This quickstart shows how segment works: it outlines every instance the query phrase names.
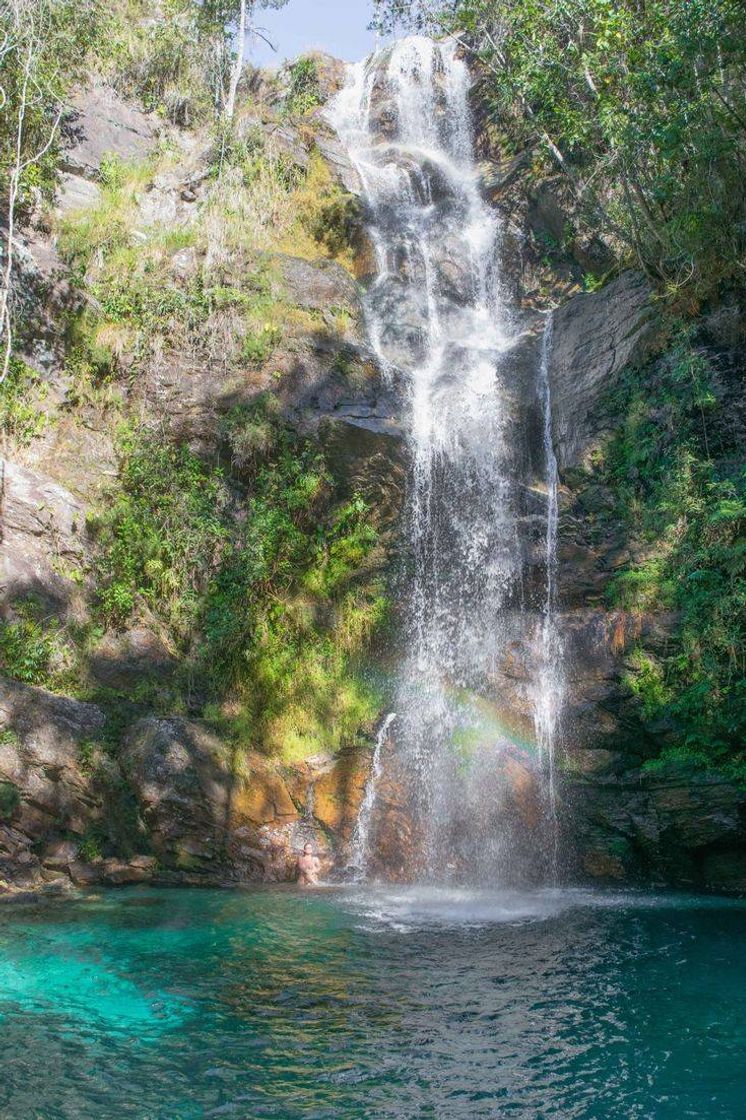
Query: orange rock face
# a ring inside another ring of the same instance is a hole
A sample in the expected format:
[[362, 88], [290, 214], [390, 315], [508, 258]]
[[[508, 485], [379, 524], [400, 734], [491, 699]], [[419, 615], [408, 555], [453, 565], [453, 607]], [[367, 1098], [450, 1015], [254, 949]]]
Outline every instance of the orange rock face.
[[299, 817], [299, 812], [282, 777], [263, 762], [258, 765], [252, 765], [249, 780], [239, 783], [231, 798], [230, 818], [232, 827], [239, 827], [244, 824], [262, 825], [280, 821], [290, 821]]

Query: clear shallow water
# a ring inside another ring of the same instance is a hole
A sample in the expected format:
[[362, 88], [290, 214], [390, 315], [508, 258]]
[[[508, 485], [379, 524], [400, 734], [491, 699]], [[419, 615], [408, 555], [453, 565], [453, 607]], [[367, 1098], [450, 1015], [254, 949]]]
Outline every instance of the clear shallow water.
[[396, 888], [305, 893], [274, 887], [247, 892], [126, 890], [82, 899], [0, 909], [0, 1115], [5, 1120], [233, 1117], [302, 1120], [513, 1118], [540, 1120], [712, 1117], [743, 1120], [746, 1105], [746, 903], [671, 895], [570, 892], [502, 892]]

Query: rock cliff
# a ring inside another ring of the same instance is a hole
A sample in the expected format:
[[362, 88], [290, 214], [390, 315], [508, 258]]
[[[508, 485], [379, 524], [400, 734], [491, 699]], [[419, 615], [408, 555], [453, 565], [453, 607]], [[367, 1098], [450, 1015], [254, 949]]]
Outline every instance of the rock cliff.
[[[137, 422], [162, 442], [174, 441], [219, 464], [229, 477], [231, 517], [239, 524], [254, 494], [226, 447], [228, 418], [270, 393], [285, 425], [324, 451], [339, 496], [363, 495], [375, 512], [383, 543], [378, 565], [393, 572], [405, 479], [397, 398], [374, 362], [366, 337], [359, 293], [373, 271], [353, 168], [317, 109], [300, 121], [278, 117], [271, 105], [281, 94], [255, 74], [238, 115], [237, 136], [248, 154], [265, 142], [286, 180], [299, 184], [318, 171], [329, 206], [313, 212], [313, 252], [302, 238], [251, 244], [252, 290], [241, 223], [257, 222], [250, 212], [228, 227], [212, 137], [165, 124], [101, 83], [79, 91], [69, 112], [55, 214], [32, 214], [21, 248], [30, 299], [24, 358], [31, 373], [29, 393], [40, 420], [27, 440], [5, 435], [0, 480], [2, 535], [0, 602], [4, 624], [31, 649], [41, 625], [66, 640], [48, 653], [55, 677], [34, 686], [32, 670], [0, 679], [0, 888], [141, 881], [190, 882], [285, 879], [292, 873], [295, 849], [311, 836], [330, 865], [344, 861], [369, 768], [373, 719], [339, 750], [288, 762], [266, 756], [259, 743], [224, 736], [219, 720], [202, 718], [200, 678], [174, 701], [181, 654], [148, 611], [124, 625], [101, 624], [95, 612], [95, 519], [120, 466], [116, 427]], [[559, 588], [567, 688], [563, 725], [562, 813], [568, 873], [610, 880], [651, 880], [724, 889], [746, 889], [746, 790], [721, 776], [645, 770], [669, 732], [648, 722], [626, 683], [631, 652], [643, 636], [652, 647], [670, 642], [674, 615], [610, 607], [607, 587], [635, 551], [620, 525], [608, 524], [609, 493], [588, 468], [617, 422], [610, 396], [627, 368], [654, 358], [662, 343], [650, 283], [638, 272], [623, 271], [592, 293], [578, 290], [585, 271], [603, 274], [615, 263], [612, 251], [591, 232], [578, 231], [571, 252], [547, 265], [542, 245], [561, 238], [572, 213], [556, 182], [527, 179], [528, 156], [502, 157], [498, 138], [480, 131], [484, 191], [504, 216], [503, 263], [524, 329], [516, 355], [517, 398], [527, 394], [539, 355], [540, 311], [555, 306], [549, 374], [554, 445], [560, 473]], [[101, 296], [81, 246], [65, 248], [65, 221], [95, 212], [117, 168], [153, 159], [165, 150], [169, 157], [132, 189], [130, 217], [135, 246], [157, 229], [163, 242], [142, 275], [181, 293], [183, 315], [152, 322], [141, 307], [136, 330], [119, 307], [107, 309], [106, 368], [81, 375], [70, 330]], [[530, 722], [525, 686], [531, 620], [517, 608], [511, 656], [498, 672], [503, 706], [518, 724]], [[387, 822], [381, 833], [383, 864], [395, 875], [402, 848], [414, 842], [393, 774], [379, 793]], [[220, 293], [194, 312], [205, 255], [222, 251]], [[515, 763], [513, 812], [530, 828], [535, 809], [526, 776]], [[439, 279], [457, 301], [462, 275], [443, 245]], [[520, 413], [530, 462], [538, 421], [533, 400]], [[396, 649], [389, 633], [385, 649], [372, 649], [377, 671], [385, 675]], [[325, 62], [323, 86], [329, 93], [340, 83], [339, 67]], [[209, 222], [207, 243], [190, 237], [197, 220]], [[542, 505], [527, 493], [524, 517], [535, 520]], [[254, 318], [247, 329], [233, 312], [251, 303]], [[71, 663], [84, 650], [84, 681]], [[385, 133], [386, 103], [376, 108]], [[293, 609], [312, 611], [300, 595]]]

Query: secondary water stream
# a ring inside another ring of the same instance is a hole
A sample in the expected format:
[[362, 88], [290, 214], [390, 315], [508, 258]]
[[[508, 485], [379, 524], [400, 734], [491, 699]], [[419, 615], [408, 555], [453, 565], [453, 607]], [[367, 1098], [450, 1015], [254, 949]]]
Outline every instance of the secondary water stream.
[[[413, 840], [403, 858], [409, 877], [439, 881], [493, 881], [536, 876], [554, 817], [554, 756], [560, 681], [555, 620], [556, 578], [557, 475], [549, 424], [547, 358], [552, 337], [549, 325], [533, 392], [541, 384], [548, 497], [542, 515], [546, 523], [546, 600], [538, 613], [540, 634], [524, 691], [533, 733], [516, 732], [516, 721], [527, 720], [503, 694], [499, 682], [514, 641], [516, 611], [525, 606], [525, 560], [536, 519], [527, 517], [524, 412], [512, 351], [521, 333], [501, 288], [500, 220], [482, 198], [474, 158], [468, 99], [471, 76], [453, 45], [413, 36], [353, 67], [329, 114], [359, 173], [378, 273], [366, 297], [369, 334], [387, 378], [399, 392], [409, 448], [410, 476], [406, 521], [410, 560], [406, 575], [405, 650], [396, 693], [395, 765], [408, 802]], [[521, 777], [524, 799], [542, 802], [545, 827], [536, 825], [537, 810], [515, 804], [516, 774]], [[532, 819], [533, 838], [515, 843], [521, 811]], [[538, 789], [525, 796], [528, 769]]]

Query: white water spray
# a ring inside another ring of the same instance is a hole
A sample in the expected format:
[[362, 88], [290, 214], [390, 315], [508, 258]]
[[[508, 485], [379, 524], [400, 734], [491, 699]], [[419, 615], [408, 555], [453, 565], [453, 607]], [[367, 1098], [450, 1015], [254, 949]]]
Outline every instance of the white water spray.
[[384, 719], [379, 728], [376, 738], [370, 773], [366, 785], [350, 846], [350, 857], [348, 869], [354, 881], [364, 880], [368, 874], [371, 821], [378, 791], [378, 784], [382, 775], [382, 752], [388, 736], [389, 729], [396, 718], [396, 713], [391, 712]]
[[557, 618], [557, 540], [559, 517], [559, 478], [557, 461], [552, 438], [551, 397], [549, 371], [553, 339], [553, 316], [550, 311], [546, 317], [541, 346], [538, 388], [542, 415], [543, 450], [546, 474], [547, 504], [545, 546], [545, 598], [541, 625], [539, 667], [534, 695], [534, 717], [537, 740], [546, 777], [550, 819], [553, 833], [554, 861], [556, 871], [557, 818], [555, 778], [556, 750], [564, 692], [563, 657], [562, 640]]
[[369, 336], [387, 380], [399, 392], [409, 445], [411, 471], [406, 514], [411, 560], [407, 575], [405, 650], [397, 692], [397, 760], [409, 793], [414, 842], [406, 861], [413, 877], [494, 879], [510, 872], [517, 855], [509, 825], [525, 808], [515, 798], [515, 776], [532, 768], [531, 747], [515, 729], [499, 685], [511, 656], [511, 621], [522, 599], [525, 549], [522, 525], [529, 524], [519, 418], [521, 405], [509, 356], [518, 336], [501, 293], [499, 262], [500, 225], [496, 212], [482, 200], [474, 158], [468, 103], [470, 75], [454, 44], [417, 37], [401, 40], [350, 70], [349, 81], [330, 108], [330, 117], [359, 174], [379, 271], [365, 298]]

